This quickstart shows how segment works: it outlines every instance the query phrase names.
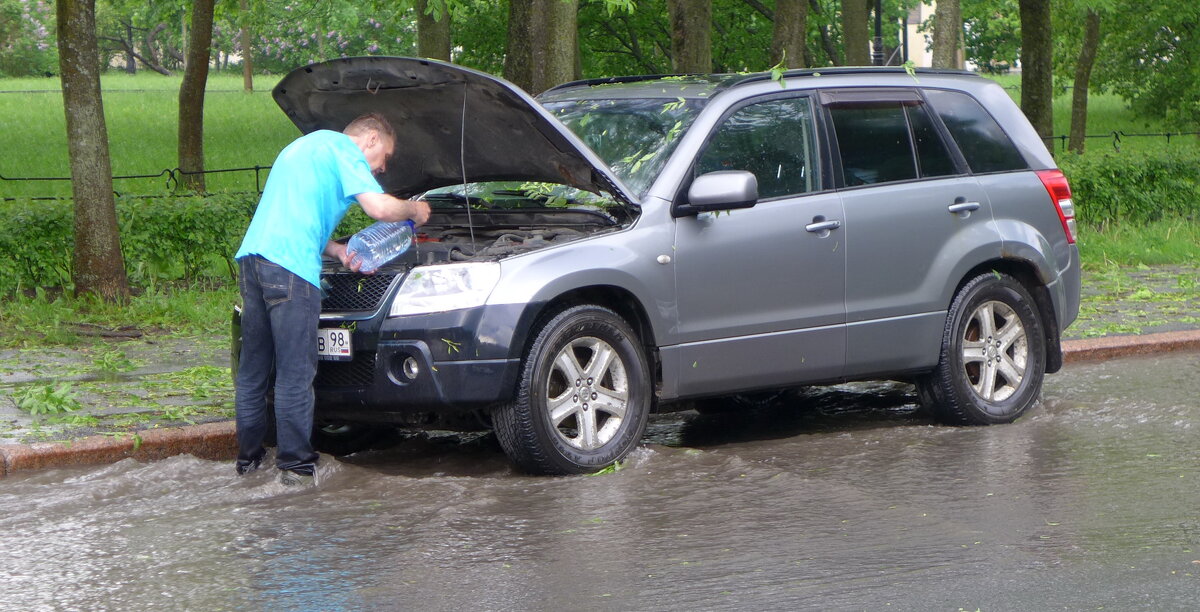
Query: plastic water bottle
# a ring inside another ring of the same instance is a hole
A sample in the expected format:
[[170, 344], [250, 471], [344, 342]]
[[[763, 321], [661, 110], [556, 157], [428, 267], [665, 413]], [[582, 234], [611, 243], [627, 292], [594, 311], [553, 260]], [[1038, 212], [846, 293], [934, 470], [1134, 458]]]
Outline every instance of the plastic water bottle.
[[410, 220], [401, 222], [377, 222], [351, 236], [347, 245], [347, 250], [354, 253], [355, 260], [361, 261], [360, 272], [369, 273], [399, 256], [409, 249], [413, 241], [415, 230], [414, 223]]

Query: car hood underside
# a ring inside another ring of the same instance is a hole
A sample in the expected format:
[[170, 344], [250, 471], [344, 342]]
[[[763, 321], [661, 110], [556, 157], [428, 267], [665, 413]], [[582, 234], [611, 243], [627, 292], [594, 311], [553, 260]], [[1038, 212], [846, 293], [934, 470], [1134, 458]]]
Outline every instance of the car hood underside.
[[597, 193], [606, 192], [629, 205], [635, 201], [603, 162], [572, 133], [526, 93], [511, 84], [481, 72], [433, 60], [392, 57], [358, 57], [333, 60], [296, 69], [281, 80], [272, 93], [277, 103], [304, 134], [321, 129], [340, 131], [352, 120], [363, 113], [376, 112], [386, 116], [397, 132], [395, 150], [380, 183], [390, 193], [405, 197], [443, 186], [483, 181], [516, 180], [558, 183]]

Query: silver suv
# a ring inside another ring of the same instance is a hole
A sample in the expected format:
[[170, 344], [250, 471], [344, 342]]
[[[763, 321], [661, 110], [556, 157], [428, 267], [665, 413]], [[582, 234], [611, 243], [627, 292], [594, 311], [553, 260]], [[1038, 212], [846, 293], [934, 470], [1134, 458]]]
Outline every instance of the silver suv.
[[372, 276], [357, 275], [327, 261], [317, 391], [318, 447], [346, 452], [387, 425], [447, 429], [490, 429], [519, 468], [534, 473], [583, 473], [620, 461], [640, 442], [649, 414], [783, 388], [864, 379], [913, 381], [923, 404], [946, 423], [983, 424], [1013, 422], [1038, 399], [1044, 376], [1061, 368], [1060, 332], [1076, 318], [1079, 304], [1080, 270], [1070, 189], [1038, 135], [999, 85], [970, 73], [872, 68], [805, 70], [786, 73], [614, 78], [565, 84], [534, 99], [512, 85], [480, 72], [434, 61], [402, 58], [348, 58], [300, 68], [279, 82], [274, 98], [302, 131], [340, 127], [366, 110], [386, 113], [401, 135], [382, 185], [395, 195], [424, 197], [435, 211], [412, 251]]

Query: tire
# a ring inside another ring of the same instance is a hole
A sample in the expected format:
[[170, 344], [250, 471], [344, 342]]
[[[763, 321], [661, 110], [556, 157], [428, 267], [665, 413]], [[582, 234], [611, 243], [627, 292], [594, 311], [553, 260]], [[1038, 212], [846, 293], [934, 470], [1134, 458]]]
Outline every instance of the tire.
[[635, 333], [624, 320], [613, 311], [596, 305], [570, 307], [551, 318], [538, 332], [523, 362], [515, 400], [494, 410], [493, 419], [497, 438], [507, 455], [521, 470], [535, 474], [577, 474], [593, 472], [621, 460], [638, 444], [645, 431], [651, 402], [651, 380], [647, 357]]
[[992, 271], [976, 277], [965, 284], [956, 295], [949, 310], [938, 364], [932, 372], [916, 381], [918, 393], [922, 403], [938, 420], [953, 424], [985, 425], [1012, 422], [1021, 416], [1039, 397], [1045, 373], [1046, 353], [1045, 338], [1039, 313], [1028, 291], [1014, 277]]

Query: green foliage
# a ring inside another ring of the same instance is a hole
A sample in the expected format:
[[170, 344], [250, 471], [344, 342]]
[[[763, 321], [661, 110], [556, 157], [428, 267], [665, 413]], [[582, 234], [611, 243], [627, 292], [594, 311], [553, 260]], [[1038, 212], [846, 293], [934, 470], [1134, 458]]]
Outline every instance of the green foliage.
[[588, 475], [591, 476], [598, 476], [614, 474], [622, 470], [625, 465], [619, 461], [608, 465], [595, 472]]
[[1058, 162], [1069, 179], [1079, 221], [1095, 225], [1114, 223], [1143, 223], [1175, 218], [1200, 219], [1200, 152], [1193, 148], [1180, 147], [1146, 151], [1140, 154], [1109, 153], [1080, 156], [1067, 154], [1059, 156]]
[[1018, 0], [978, 0], [960, 2], [964, 25], [966, 58], [986, 72], [1006, 72], [1018, 62], [1020, 54], [1020, 24]]
[[[204, 197], [119, 198], [116, 204], [126, 267], [132, 283], [141, 286], [172, 280], [194, 281], [213, 276], [236, 277], [233, 257], [253, 213], [257, 198], [252, 194], [217, 194]], [[19, 289], [46, 286], [68, 286], [71, 278], [73, 243], [73, 222], [72, 203], [67, 200], [34, 201], [17, 200], [0, 203], [0, 216], [11, 221], [0, 226], [0, 249], [7, 254], [11, 264], [0, 267], [0, 295]]]
[[1126, 98], [1138, 113], [1164, 118], [1172, 126], [1192, 130], [1200, 128], [1200, 4], [1192, 0], [1158, 0], [1136, 5], [1136, 16], [1129, 15], [1131, 9], [1123, 5], [1120, 12], [1113, 10], [1102, 17], [1101, 32], [1103, 39], [1093, 78], [1096, 85], [1111, 90]]
[[129, 372], [135, 370], [138, 366], [134, 361], [128, 358], [124, 351], [115, 349], [105, 351], [95, 358], [94, 363], [94, 367], [98, 370], [104, 373], [114, 373]]
[[63, 286], [69, 284], [72, 266], [71, 256], [74, 244], [73, 231], [73, 214], [69, 203], [61, 201], [19, 201], [0, 202], [0, 217], [6, 220], [0, 226], [0, 251], [6, 254], [7, 264], [0, 267], [0, 294], [10, 292], [15, 289], [43, 286]]
[[159, 376], [152, 382], [148, 382], [143, 385], [147, 388], [161, 391], [168, 391], [170, 395], [185, 395], [194, 400], [202, 400], [229, 396], [232, 391], [232, 379], [230, 369], [207, 365], [193, 367]]
[[[268, 5], [274, 12], [274, 19], [261, 23], [256, 29], [258, 36], [253, 46], [255, 67], [284, 73], [299, 66], [332, 58], [365, 55], [414, 55], [416, 50], [416, 33], [414, 25], [417, 17], [411, 2], [399, 3], [394, 1], [383, 3], [318, 0], [292, 0], [277, 6]], [[434, 2], [430, 9], [436, 9], [445, 2]]]
[[192, 282], [223, 261], [230, 278], [236, 277], [233, 259], [257, 203], [255, 194], [234, 194], [218, 194], [201, 197], [188, 196], [157, 198], [121, 198], [117, 204], [123, 250], [131, 279], [144, 283], [156, 279], [181, 279]]
[[57, 51], [53, 34], [55, 19], [53, 3], [44, 0], [0, 0], [0, 76], [37, 76], [57, 71]]
[[20, 409], [34, 416], [45, 414], [58, 414], [75, 411], [81, 407], [80, 402], [74, 396], [71, 383], [62, 383], [56, 386], [52, 384], [27, 386], [12, 393], [12, 397]]
[[366, 215], [359, 206], [351, 206], [340, 223], [335, 229], [333, 233], [334, 238], [348, 236], [372, 224], [375, 220]]

